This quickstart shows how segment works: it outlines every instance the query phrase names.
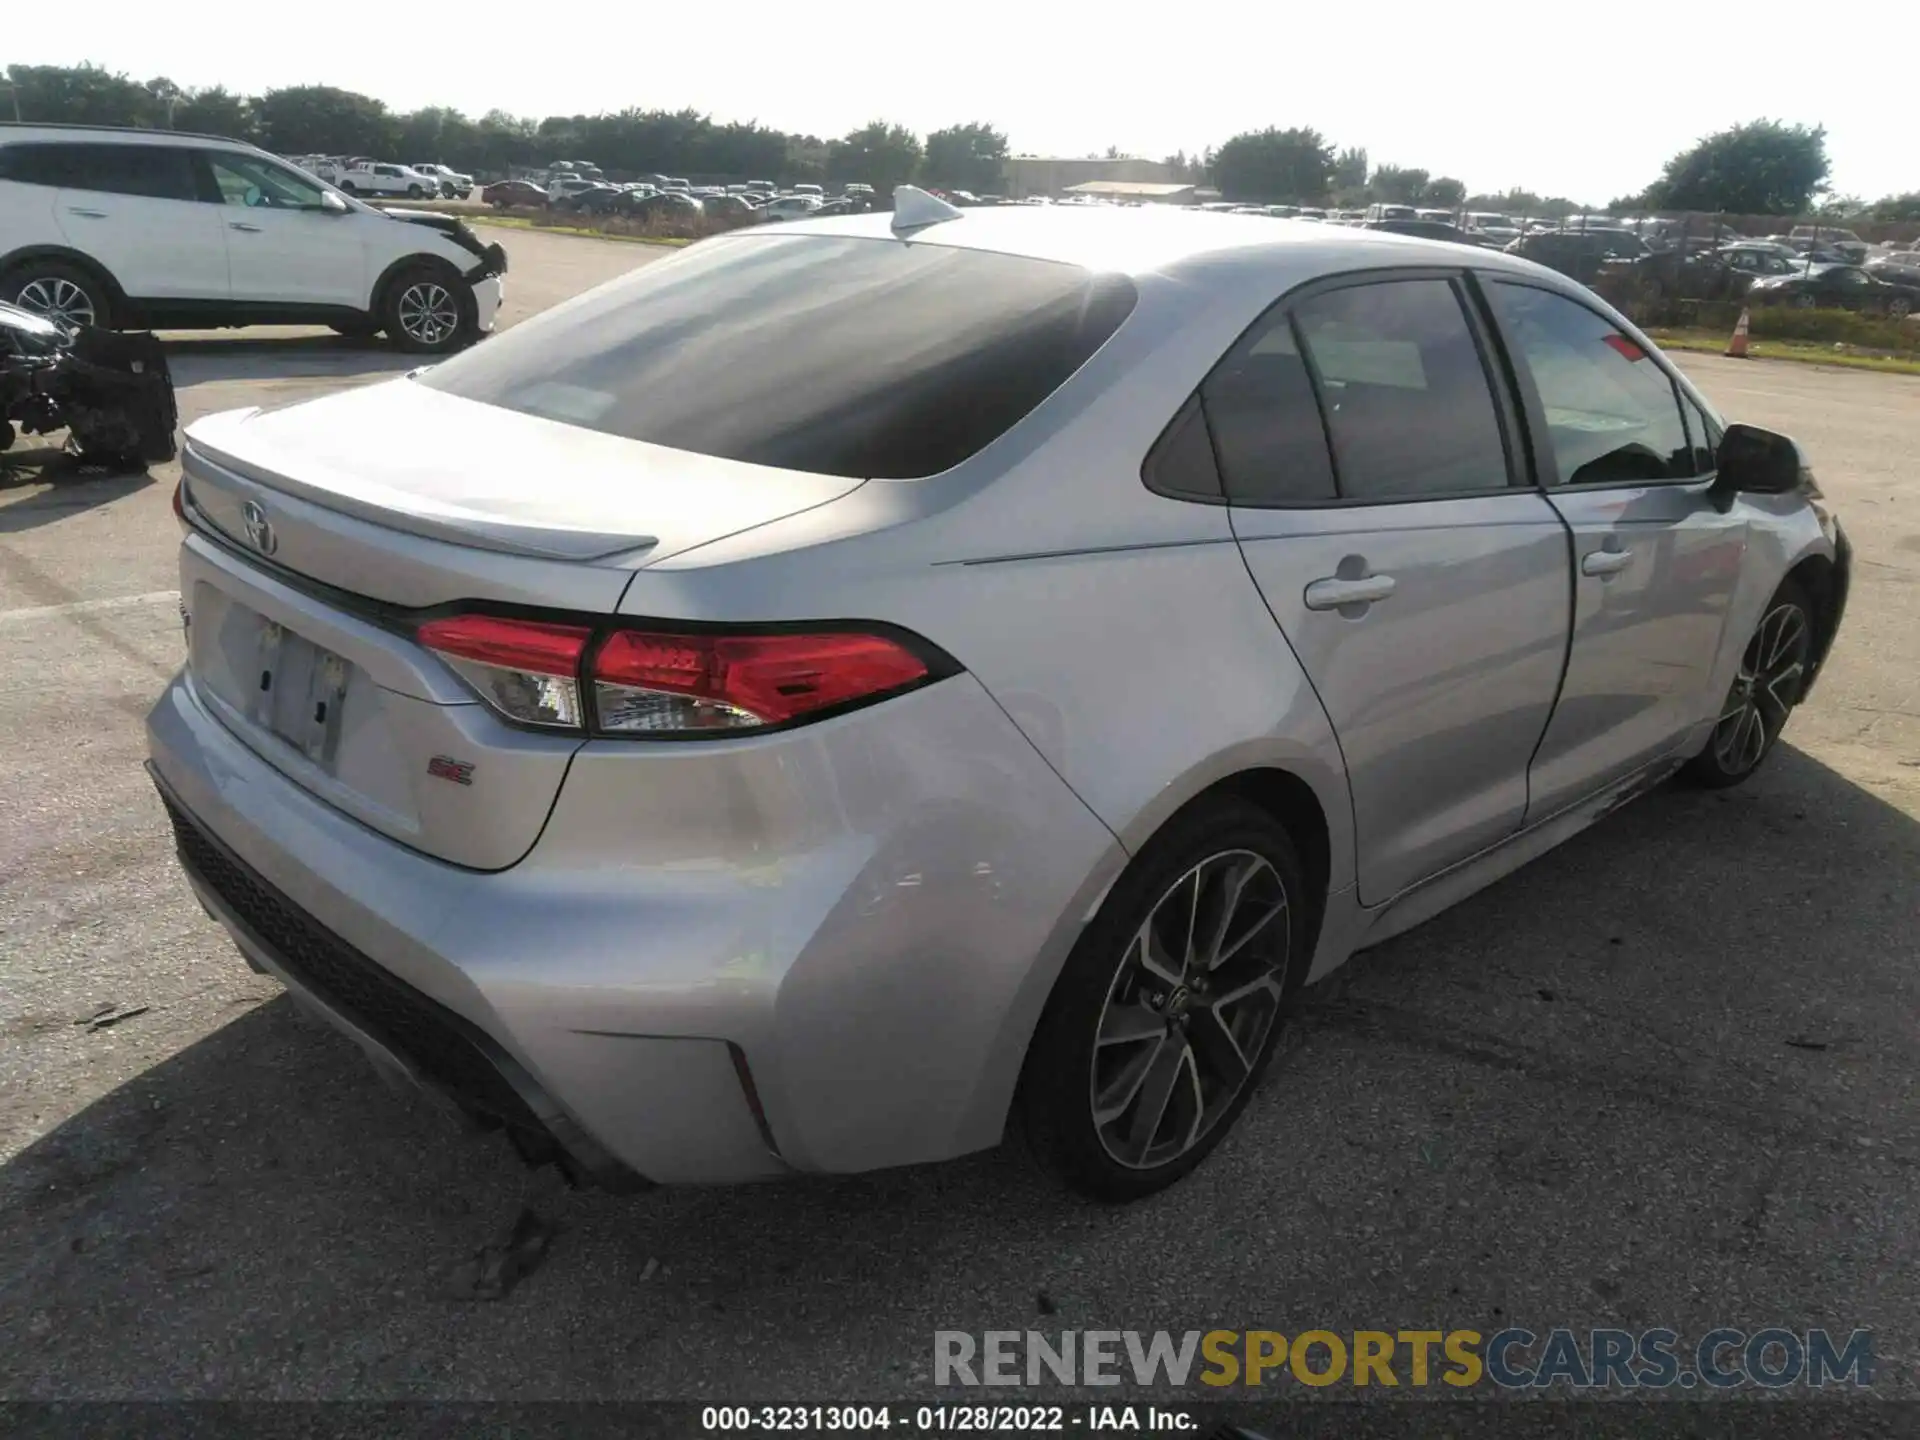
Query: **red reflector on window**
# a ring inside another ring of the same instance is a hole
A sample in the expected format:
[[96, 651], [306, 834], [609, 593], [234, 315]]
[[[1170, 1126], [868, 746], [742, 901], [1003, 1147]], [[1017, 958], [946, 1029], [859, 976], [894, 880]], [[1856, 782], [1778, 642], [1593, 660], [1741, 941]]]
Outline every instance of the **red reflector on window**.
[[416, 635], [421, 644], [444, 655], [458, 657], [494, 667], [545, 675], [576, 677], [591, 631], [587, 627], [505, 619], [482, 615], [457, 615], [429, 621], [420, 626]]
[[1638, 361], [1646, 358], [1646, 352], [1632, 341], [1623, 335], [1616, 333], [1611, 333], [1604, 337], [1604, 343], [1629, 361]]
[[[634, 706], [629, 691], [708, 702], [696, 712], [686, 710], [687, 728], [772, 725], [850, 702], [876, 697], [919, 681], [930, 674], [926, 662], [898, 642], [876, 635], [856, 633], [773, 635], [704, 635], [619, 631], [608, 637], [593, 659], [592, 679], [602, 688], [601, 728], [670, 729], [680, 726], [657, 710]], [[634, 719], [630, 725], [615, 719], [609, 701], [617, 702]]]

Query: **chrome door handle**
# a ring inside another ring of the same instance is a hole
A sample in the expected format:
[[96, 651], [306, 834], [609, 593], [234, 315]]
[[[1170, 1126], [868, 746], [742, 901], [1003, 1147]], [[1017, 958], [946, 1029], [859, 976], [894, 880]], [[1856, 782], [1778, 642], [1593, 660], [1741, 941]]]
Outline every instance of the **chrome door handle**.
[[90, 208], [69, 206], [67, 212], [73, 215], [86, 218], [107, 218], [107, 212]]
[[1581, 571], [1585, 576], [1608, 577], [1618, 573], [1628, 567], [1634, 558], [1631, 550], [1600, 550], [1586, 553], [1582, 558]]
[[1304, 591], [1304, 602], [1308, 609], [1318, 611], [1335, 610], [1346, 606], [1367, 604], [1388, 599], [1395, 591], [1395, 580], [1391, 575], [1378, 574], [1359, 578], [1325, 577], [1309, 583]]
[[246, 222], [229, 222], [229, 228], [233, 230], [248, 233], [261, 233], [261, 227]]

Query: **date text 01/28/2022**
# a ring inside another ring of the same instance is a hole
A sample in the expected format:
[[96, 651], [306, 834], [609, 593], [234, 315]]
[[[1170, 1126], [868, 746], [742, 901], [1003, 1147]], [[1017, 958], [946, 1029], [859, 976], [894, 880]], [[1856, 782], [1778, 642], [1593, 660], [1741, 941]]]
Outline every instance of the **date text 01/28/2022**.
[[973, 1405], [940, 1405], [905, 1407], [849, 1405], [776, 1406], [710, 1406], [702, 1409], [701, 1422], [704, 1433], [797, 1432], [885, 1433], [896, 1427], [910, 1432], [998, 1434], [1016, 1432], [1058, 1432], [1181, 1433], [1199, 1429], [1199, 1422], [1186, 1411], [1149, 1406]]

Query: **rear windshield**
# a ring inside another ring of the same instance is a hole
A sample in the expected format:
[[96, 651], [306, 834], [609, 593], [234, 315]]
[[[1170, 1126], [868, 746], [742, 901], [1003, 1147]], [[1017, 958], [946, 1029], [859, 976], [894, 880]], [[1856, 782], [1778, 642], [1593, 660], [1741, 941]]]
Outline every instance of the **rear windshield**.
[[962, 462], [1009, 429], [1063, 383], [1121, 325], [1136, 301], [1131, 281], [1062, 263], [887, 239], [795, 235], [732, 237], [707, 241], [505, 333], [424, 373], [420, 383], [458, 396], [619, 436], [728, 459], [853, 478], [919, 478]]

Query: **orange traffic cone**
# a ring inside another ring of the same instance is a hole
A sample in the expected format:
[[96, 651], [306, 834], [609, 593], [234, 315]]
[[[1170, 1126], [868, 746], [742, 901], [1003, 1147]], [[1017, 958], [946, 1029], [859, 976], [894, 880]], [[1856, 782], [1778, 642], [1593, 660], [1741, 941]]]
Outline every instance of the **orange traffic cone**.
[[1747, 307], [1743, 306], [1724, 355], [1733, 358], [1749, 358], [1749, 313]]

